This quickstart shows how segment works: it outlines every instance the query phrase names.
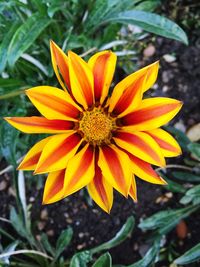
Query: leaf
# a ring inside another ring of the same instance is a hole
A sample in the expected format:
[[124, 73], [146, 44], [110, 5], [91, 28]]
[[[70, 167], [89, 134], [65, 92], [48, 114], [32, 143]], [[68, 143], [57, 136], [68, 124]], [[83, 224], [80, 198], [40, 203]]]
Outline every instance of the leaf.
[[97, 247], [90, 250], [92, 253], [93, 254], [99, 252], [101, 252], [103, 250], [107, 250], [112, 248], [118, 245], [124, 241], [131, 233], [134, 227], [135, 221], [134, 217], [132, 216], [130, 216], [122, 227], [116, 235], [115, 237], [108, 241], [98, 246]]
[[41, 242], [45, 250], [51, 254], [53, 257], [55, 254], [55, 250], [54, 250], [49, 242], [48, 237], [46, 234], [47, 233], [42, 233], [40, 242]]
[[111, 256], [108, 252], [104, 254], [98, 258], [96, 262], [91, 266], [93, 267], [112, 267], [112, 260]]
[[141, 228], [143, 230], [157, 230], [155, 231], [162, 235], [167, 233], [173, 229], [179, 222], [182, 219], [188, 217], [188, 216], [199, 208], [200, 208], [199, 206], [187, 206], [189, 207], [178, 209], [161, 211], [156, 213], [148, 218], [144, 220], [139, 224], [139, 228]]
[[154, 243], [151, 249], [149, 249], [143, 258], [137, 262], [131, 265], [127, 266], [128, 267], [148, 267], [152, 266], [153, 263], [155, 263], [155, 259], [156, 259], [158, 252], [159, 254], [160, 244], [160, 240], [155, 242]]
[[181, 131], [173, 127], [169, 126], [165, 126], [164, 129], [165, 129], [174, 135], [176, 139], [180, 145], [181, 147], [184, 151], [188, 151], [188, 146], [191, 142], [189, 138]]
[[15, 160], [16, 152], [16, 148], [17, 140], [19, 135], [19, 131], [18, 131], [14, 128], [10, 126], [7, 122], [3, 122], [1, 125], [0, 130], [0, 147], [2, 154], [8, 162], [14, 165], [15, 167], [16, 163], [16, 158]]
[[196, 143], [192, 143], [188, 145], [188, 148], [191, 153], [193, 153], [200, 161], [200, 144]]
[[23, 25], [20, 26], [15, 33], [10, 43], [8, 51], [8, 61], [9, 65], [13, 67], [15, 63], [18, 59], [34, 42], [41, 33], [51, 22], [51, 20], [37, 13], [35, 13], [28, 18]]
[[186, 191], [186, 189], [181, 185], [169, 179], [162, 173], [160, 175], [164, 178], [167, 183], [168, 184], [164, 186], [164, 189], [168, 190], [175, 193], [185, 193]]
[[187, 204], [191, 202], [193, 202], [193, 204], [199, 204], [200, 202], [200, 185], [196, 185], [198, 186], [195, 186], [187, 191], [184, 197], [182, 199], [181, 197], [180, 203], [183, 204]]
[[0, 45], [0, 72], [1, 74], [4, 70], [6, 66], [7, 58], [7, 50], [13, 35], [14, 35], [14, 34], [19, 26], [19, 23], [14, 23], [10, 28], [8, 32], [4, 35], [4, 37]]
[[132, 24], [140, 27], [149, 32], [169, 38], [177, 40], [182, 42], [186, 44], [188, 44], [188, 40], [186, 35], [184, 31], [175, 23], [168, 19], [162, 16], [153, 13], [137, 10], [128, 10], [130, 11], [119, 12], [121, 13], [112, 14], [111, 16], [107, 16], [102, 22], [102, 24], [113, 22], [127, 24]]
[[0, 96], [4, 94], [8, 93], [14, 90], [24, 87], [24, 82], [18, 79], [8, 78], [9, 79], [0, 78]]
[[17, 232], [19, 235], [25, 238], [27, 237], [27, 232], [25, 226], [23, 222], [23, 220], [16, 211], [14, 207], [12, 207], [10, 213], [10, 219], [13, 227]]
[[88, 263], [92, 260], [92, 256], [90, 252], [91, 251], [84, 251], [82, 252], [76, 253], [72, 258], [70, 262], [70, 266], [68, 267], [88, 267], [87, 264]]
[[138, 10], [145, 11], [153, 12], [160, 4], [160, 0], [156, 0], [152, 1], [153, 0], [146, 0], [148, 1], [144, 1], [140, 2], [137, 6], [136, 5], [134, 9]]
[[196, 261], [200, 259], [200, 243], [198, 243], [198, 244], [189, 250], [181, 256], [174, 261], [175, 264], [182, 265], [188, 264]]
[[64, 250], [70, 243], [72, 238], [73, 232], [72, 228], [70, 227], [69, 227], [61, 233], [56, 243], [56, 247], [55, 258], [56, 260]]
[[[13, 242], [6, 247], [6, 249], [4, 249], [3, 253], [9, 253], [15, 251], [15, 250], [19, 243], [19, 241], [15, 241]], [[1, 262], [5, 263], [6, 264], [10, 264], [9, 257], [10, 259], [10, 256], [6, 256], [6, 257], [1, 258]]]
[[182, 180], [186, 182], [200, 182], [200, 175], [196, 175], [189, 172], [178, 171], [174, 171], [173, 173], [172, 171], [172, 175], [176, 178], [180, 180]]

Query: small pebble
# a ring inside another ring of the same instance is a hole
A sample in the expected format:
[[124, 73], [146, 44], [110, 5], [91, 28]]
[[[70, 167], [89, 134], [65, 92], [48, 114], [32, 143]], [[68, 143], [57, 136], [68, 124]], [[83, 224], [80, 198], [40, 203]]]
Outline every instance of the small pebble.
[[172, 55], [168, 54], [165, 54], [163, 57], [166, 62], [171, 63], [175, 61], [176, 61], [176, 57]]
[[4, 180], [0, 182], [0, 191], [1, 191], [5, 190], [7, 186], [7, 182]]
[[40, 231], [44, 229], [46, 224], [45, 222], [38, 222], [37, 226]]
[[156, 51], [155, 46], [154, 46], [151, 44], [150, 44], [144, 49], [143, 54], [145, 57], [150, 57], [154, 55]]
[[49, 236], [54, 236], [54, 230], [51, 229], [47, 231], [46, 234]]
[[47, 209], [43, 209], [41, 212], [40, 217], [42, 220], [47, 220], [48, 218], [48, 214]]

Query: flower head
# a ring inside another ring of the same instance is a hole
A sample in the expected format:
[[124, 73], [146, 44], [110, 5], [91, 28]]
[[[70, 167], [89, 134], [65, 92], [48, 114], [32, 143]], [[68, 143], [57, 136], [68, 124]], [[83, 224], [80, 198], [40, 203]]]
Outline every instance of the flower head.
[[53, 134], [35, 144], [29, 151], [18, 168], [25, 170], [34, 170], [34, 174], [49, 173], [46, 181], [43, 198], [43, 203], [48, 204], [62, 199], [86, 186], [91, 197], [105, 212], [110, 212], [113, 201], [113, 188], [126, 197], [130, 196], [137, 201], [135, 175], [146, 181], [157, 184], [165, 184], [164, 180], [154, 171], [151, 165], [160, 166], [165, 166], [165, 157], [174, 157], [181, 153], [180, 147], [171, 135], [159, 127], [170, 121], [175, 116], [182, 106], [182, 102], [168, 98], [156, 97], [142, 100], [144, 92], [148, 90], [156, 81], [159, 63], [156, 62], [130, 75], [117, 84], [109, 98], [109, 89], [113, 78], [116, 62], [116, 55], [110, 51], [105, 51], [97, 53], [86, 62], [81, 57], [70, 51], [67, 56], [55, 43], [51, 41], [51, 53], [53, 68], [63, 90], [48, 86], [39, 86], [27, 90], [26, 94], [41, 114], [41, 117], [20, 117], [4, 118], [13, 126], [26, 133], [44, 133]]

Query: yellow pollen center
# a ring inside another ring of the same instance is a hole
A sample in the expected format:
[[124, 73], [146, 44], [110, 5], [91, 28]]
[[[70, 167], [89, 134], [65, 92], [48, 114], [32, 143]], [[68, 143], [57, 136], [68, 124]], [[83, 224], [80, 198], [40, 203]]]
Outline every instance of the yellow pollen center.
[[106, 143], [110, 140], [111, 136], [111, 131], [113, 128], [113, 120], [107, 115], [102, 111], [99, 109], [95, 109], [93, 110], [84, 112], [83, 116], [80, 122], [80, 129], [83, 133], [86, 140], [87, 141], [99, 145], [104, 142], [106, 142]]

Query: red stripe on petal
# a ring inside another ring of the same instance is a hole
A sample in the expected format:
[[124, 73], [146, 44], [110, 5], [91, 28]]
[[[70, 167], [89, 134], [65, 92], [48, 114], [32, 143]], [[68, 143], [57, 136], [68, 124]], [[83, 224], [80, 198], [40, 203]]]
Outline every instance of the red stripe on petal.
[[107, 54], [100, 55], [96, 61], [95, 66], [93, 70], [94, 80], [94, 87], [95, 101], [100, 101], [105, 80], [105, 77], [107, 69], [106, 65], [108, 64], [108, 59], [110, 58], [110, 54], [108, 52]]
[[141, 168], [144, 172], [153, 177], [160, 179], [160, 177], [153, 169], [151, 165], [151, 164], [148, 163], [136, 157], [129, 153], [128, 155], [129, 155], [130, 160], [131, 160]]
[[47, 159], [43, 161], [39, 167], [37, 169], [37, 173], [41, 172], [42, 171], [47, 167], [45, 166], [50, 166], [56, 162], [59, 159], [63, 157], [67, 154], [74, 148], [75, 148], [78, 143], [80, 142], [81, 138], [78, 134], [73, 134], [67, 138], [49, 155]]
[[162, 139], [161, 139], [149, 132], [146, 133], [149, 134], [159, 145], [162, 149], [165, 149], [172, 152], [177, 152], [177, 148], [172, 146], [172, 145], [166, 142]]
[[117, 115], [123, 112], [132, 104], [133, 100], [136, 95], [138, 91], [142, 89], [142, 84], [144, 80], [144, 76], [142, 76], [127, 88], [126, 89], [123, 93], [116, 105], [113, 111], [113, 114], [116, 115]]
[[68, 187], [74, 187], [74, 186], [88, 169], [91, 164], [92, 164], [93, 158], [93, 154], [94, 152], [92, 146], [89, 146], [85, 152], [79, 165], [78, 167], [77, 165], [77, 169], [76, 171], [71, 179], [70, 183], [69, 183]]
[[106, 147], [102, 147], [102, 151], [106, 160], [110, 170], [112, 174], [118, 181], [119, 186], [124, 189], [124, 192], [126, 189], [123, 177], [124, 177], [124, 175], [122, 167], [121, 168], [121, 163], [115, 151], [111, 148], [108, 146], [104, 146]]
[[[51, 187], [51, 189], [50, 187], [48, 193], [45, 197], [45, 199], [52, 200], [50, 199], [63, 189], [64, 181], [65, 173], [65, 169], [60, 171], [59, 171], [57, 176], [54, 178], [55, 180]], [[42, 201], [45, 202], [45, 201], [46, 200]]]
[[59, 50], [54, 43], [53, 41], [52, 43], [52, 47], [56, 62], [59, 70], [69, 90], [70, 90], [70, 85], [69, 72], [69, 68], [67, 62], [67, 55], [65, 55], [66, 57], [66, 59], [64, 59], [62, 54]]
[[157, 105], [153, 106], [136, 111], [129, 114], [123, 117], [122, 120], [121, 120], [124, 126], [138, 124], [145, 122], [168, 113], [176, 108], [177, 108], [177, 103], [171, 103], [173, 104]]
[[37, 164], [41, 155], [42, 151], [36, 154], [32, 157], [30, 158], [22, 164], [19, 165], [21, 166], [17, 168], [22, 170], [28, 168]]
[[52, 109], [69, 117], [76, 118], [78, 118], [80, 114], [80, 111], [71, 104], [69, 103], [65, 103], [67, 102], [63, 100], [63, 102], [61, 99], [51, 95], [48, 98], [48, 95], [39, 94], [38, 92], [36, 93], [32, 92], [29, 92], [29, 94], [31, 98], [36, 100], [42, 104]]
[[156, 162], [160, 162], [160, 158], [159, 157], [151, 147], [143, 140], [137, 136], [132, 133], [124, 132], [116, 132], [115, 135], [118, 138], [128, 143], [133, 144], [139, 148], [147, 154], [151, 156]]

